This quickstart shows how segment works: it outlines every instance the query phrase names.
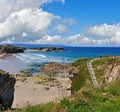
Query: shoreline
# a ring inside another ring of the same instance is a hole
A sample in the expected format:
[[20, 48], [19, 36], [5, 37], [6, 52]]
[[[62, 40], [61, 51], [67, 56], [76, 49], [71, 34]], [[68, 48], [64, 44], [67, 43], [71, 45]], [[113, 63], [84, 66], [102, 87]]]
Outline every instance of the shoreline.
[[[29, 77], [15, 76], [16, 78], [15, 90], [14, 95], [14, 101], [12, 107], [13, 108], [20, 108], [30, 106], [32, 106], [45, 103], [52, 102], [50, 101], [56, 102], [60, 101], [62, 98], [71, 96], [71, 91], [70, 86], [71, 88], [71, 82], [70, 78], [65, 78], [55, 77], [55, 80], [46, 82], [44, 83], [36, 83], [36, 79], [35, 81], [34, 77]], [[9, 59], [11, 63], [14, 63], [14, 59], [15, 60], [19, 68], [19, 61], [14, 55], [10, 54], [7, 54], [5, 53], [1, 55], [0, 58], [2, 62], [1, 63], [4, 61], [6, 61], [7, 65], [8, 63]], [[6, 58], [9, 57], [10, 55], [10, 58]], [[5, 65], [6, 64], [2, 65], [5, 66]], [[16, 68], [11, 68], [14, 69]]]
[[0, 59], [3, 59], [7, 57], [12, 56], [12, 54], [10, 53], [4, 53], [0, 54]]

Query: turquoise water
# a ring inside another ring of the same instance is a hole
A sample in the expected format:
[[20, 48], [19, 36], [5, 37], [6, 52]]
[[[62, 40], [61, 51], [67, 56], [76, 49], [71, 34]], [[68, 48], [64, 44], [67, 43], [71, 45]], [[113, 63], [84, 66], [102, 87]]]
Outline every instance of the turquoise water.
[[[80, 58], [90, 58], [103, 56], [116, 55], [120, 55], [120, 47], [65, 47], [65, 46], [63, 47], [67, 50], [66, 51], [60, 52], [28, 52], [16, 54], [12, 55], [15, 57], [10, 59], [8, 57], [7, 61], [1, 61], [0, 64], [0, 68], [3, 69], [7, 70], [9, 72], [15, 72], [19, 73], [17, 72], [23, 69], [30, 68], [31, 68], [31, 67], [35, 69], [35, 71], [39, 70], [43, 65], [50, 62], [67, 63], [71, 63], [79, 59]], [[41, 47], [38, 45], [25, 45], [24, 47], [28, 48], [33, 47]], [[32, 66], [36, 63], [42, 65], [39, 67]], [[16, 70], [15, 71], [12, 69], [16, 67], [16, 68], [20, 68]], [[10, 62], [9, 63], [9, 64], [6, 63]]]
[[120, 47], [63, 47], [67, 50], [66, 51], [60, 52], [29, 52], [23, 53], [16, 55], [17, 57], [18, 58], [25, 61], [27, 63], [34, 62], [32, 61], [41, 63], [52, 62], [66, 63], [70, 63], [73, 62], [80, 58], [90, 58], [103, 56], [116, 55], [120, 55]]

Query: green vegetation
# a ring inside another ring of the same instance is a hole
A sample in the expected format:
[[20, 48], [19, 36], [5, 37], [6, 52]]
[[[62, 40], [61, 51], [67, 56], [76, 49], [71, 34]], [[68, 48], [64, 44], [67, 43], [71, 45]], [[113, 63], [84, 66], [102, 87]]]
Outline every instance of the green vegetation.
[[72, 81], [72, 90], [77, 91], [81, 89], [83, 87], [87, 85], [88, 86], [89, 85], [90, 86], [92, 82], [91, 81], [91, 80], [87, 66], [87, 63], [88, 59], [80, 59], [74, 63], [73, 62], [73, 66], [77, 67], [78, 71], [78, 73], [76, 74], [73, 75], [75, 76], [71, 79]]
[[19, 72], [23, 73], [20, 75], [27, 77], [28, 77], [32, 76], [31, 72], [35, 69], [31, 68], [28, 68], [30, 69], [26, 69]]
[[50, 102], [50, 103], [39, 105], [31, 107], [25, 108], [21, 109], [23, 110], [17, 110], [13, 112], [65, 112], [68, 110], [66, 108], [58, 103], [56, 103]]
[[47, 75], [37, 75], [39, 76], [35, 76], [35, 80], [36, 79], [38, 83], [46, 82], [50, 81], [55, 80], [55, 78]]
[[6, 74], [8, 72], [3, 71], [5, 70], [0, 69], [0, 74]]
[[[88, 59], [81, 59], [79, 60], [73, 64], [73, 65], [79, 69], [79, 71], [77, 75], [76, 73], [73, 79], [72, 77], [72, 88], [75, 92], [76, 91], [71, 97], [72, 98], [66, 98], [62, 99], [59, 103], [49, 103], [41, 105], [25, 108], [21, 110], [17, 110], [14, 112], [120, 112], [120, 83], [119, 79], [118, 81], [107, 84], [96, 89], [93, 87], [91, 82], [89, 74], [87, 68], [87, 64]], [[97, 75], [98, 78], [100, 78], [104, 76], [104, 70], [107, 65], [114, 63], [118, 63], [119, 65], [120, 59], [117, 58], [117, 59], [104, 58], [93, 62], [93, 66]]]

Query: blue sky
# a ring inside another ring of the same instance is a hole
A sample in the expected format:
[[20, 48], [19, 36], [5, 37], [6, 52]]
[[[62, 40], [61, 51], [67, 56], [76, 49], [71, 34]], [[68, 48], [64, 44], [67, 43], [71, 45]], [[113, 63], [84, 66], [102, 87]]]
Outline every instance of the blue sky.
[[43, 9], [49, 12], [51, 12], [57, 15], [59, 15], [63, 18], [73, 18], [76, 22], [76, 24], [69, 28], [72, 31], [68, 33], [70, 34], [74, 33], [72, 34], [80, 33], [84, 32], [85, 28], [89, 26], [97, 25], [105, 23], [111, 24], [118, 23], [120, 22], [120, 17], [119, 13], [120, 9], [120, 0], [66, 0], [65, 4], [51, 3], [53, 4], [47, 4], [43, 6]]
[[54, 44], [61, 44], [77, 46], [87, 46], [85, 45], [94, 46], [120, 46], [120, 13], [119, 15], [120, 7], [120, 0], [4, 0], [0, 0], [0, 34], [0, 41], [3, 43], [17, 43], [15, 42], [23, 43]]

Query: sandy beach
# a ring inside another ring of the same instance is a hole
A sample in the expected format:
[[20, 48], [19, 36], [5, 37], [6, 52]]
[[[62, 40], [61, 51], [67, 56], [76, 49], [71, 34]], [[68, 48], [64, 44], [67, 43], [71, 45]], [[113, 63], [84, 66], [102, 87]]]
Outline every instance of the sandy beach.
[[[27, 77], [17, 76], [16, 79], [15, 89], [14, 96], [14, 101], [12, 107], [13, 108], [20, 108], [30, 106], [34, 106], [34, 105], [46, 103], [52, 101], [56, 102], [57, 101], [61, 101], [59, 100], [65, 97], [69, 97], [71, 94], [71, 89], [70, 91], [71, 83], [71, 82], [69, 78], [62, 78], [56, 77], [55, 80], [50, 81], [46, 82], [38, 83], [36, 79], [33, 77]], [[16, 74], [13, 72], [19, 71], [23, 66], [23, 62], [19, 60], [14, 56], [10, 54], [1, 54], [0, 57], [0, 69], [6, 70], [8, 71], [6, 72], [11, 71], [10, 73]]]
[[39, 104], [46, 103], [52, 101], [56, 101], [54, 102], [58, 101], [64, 97], [67, 97], [71, 95], [71, 90], [69, 89], [71, 84], [71, 80], [70, 82], [69, 78], [56, 78], [56, 80], [42, 83], [36, 83], [36, 80], [32, 77], [28, 77], [24, 82], [24, 78], [18, 77], [17, 80], [15, 87], [14, 99], [13, 106], [11, 107], [15, 108], [19, 108], [24, 107], [31, 106]]

